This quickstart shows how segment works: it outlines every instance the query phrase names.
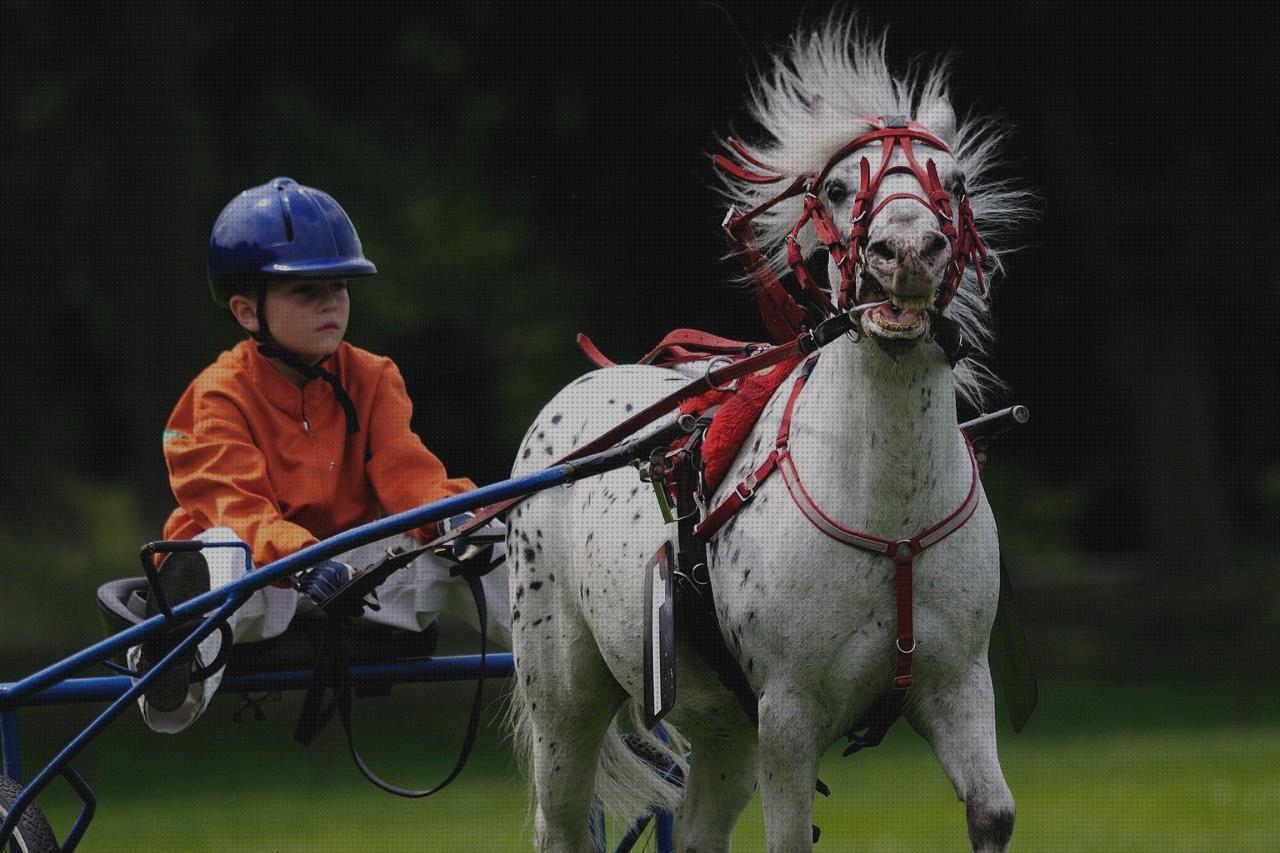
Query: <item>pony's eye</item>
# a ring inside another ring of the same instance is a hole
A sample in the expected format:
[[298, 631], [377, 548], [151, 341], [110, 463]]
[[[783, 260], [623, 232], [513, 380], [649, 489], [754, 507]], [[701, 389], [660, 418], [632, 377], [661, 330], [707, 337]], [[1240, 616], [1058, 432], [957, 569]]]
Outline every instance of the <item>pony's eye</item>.
[[843, 181], [837, 179], [833, 179], [826, 182], [825, 187], [826, 196], [831, 203], [835, 204], [839, 204], [847, 197], [849, 192], [848, 187]]

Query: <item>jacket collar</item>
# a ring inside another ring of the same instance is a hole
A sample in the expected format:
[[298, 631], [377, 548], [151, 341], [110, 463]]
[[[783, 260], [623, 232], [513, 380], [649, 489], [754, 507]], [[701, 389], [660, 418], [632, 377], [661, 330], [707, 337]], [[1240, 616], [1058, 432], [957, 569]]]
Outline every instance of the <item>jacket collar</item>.
[[[337, 404], [333, 392], [324, 381], [312, 379], [301, 389], [277, 370], [268, 359], [259, 352], [255, 340], [244, 340], [235, 346], [251, 383], [273, 406], [296, 417], [303, 415], [304, 402], [308, 410], [326, 403]], [[351, 345], [344, 341], [335, 353], [324, 364], [325, 368], [341, 375], [345, 352]]]

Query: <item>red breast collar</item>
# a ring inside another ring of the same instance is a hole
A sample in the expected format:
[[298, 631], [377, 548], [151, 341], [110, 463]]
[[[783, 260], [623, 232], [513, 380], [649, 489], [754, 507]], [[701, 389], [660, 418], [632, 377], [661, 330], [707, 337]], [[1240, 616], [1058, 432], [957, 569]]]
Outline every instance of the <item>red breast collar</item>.
[[912, 605], [912, 572], [915, 557], [961, 528], [974, 514], [980, 501], [978, 466], [967, 436], [965, 442], [971, 467], [971, 481], [966, 497], [956, 509], [942, 520], [925, 528], [909, 539], [888, 539], [845, 526], [823, 511], [804, 487], [789, 448], [791, 422], [796, 403], [817, 359], [816, 354], [802, 365], [790, 394], [778, 432], [774, 448], [760, 465], [729, 494], [694, 530], [695, 536], [708, 541], [743, 506], [753, 499], [760, 485], [776, 470], [780, 472], [793, 501], [804, 516], [822, 533], [841, 543], [894, 559], [897, 609], [897, 662], [894, 684], [895, 690], [904, 690], [911, 685], [911, 656], [916, 646], [913, 630]]

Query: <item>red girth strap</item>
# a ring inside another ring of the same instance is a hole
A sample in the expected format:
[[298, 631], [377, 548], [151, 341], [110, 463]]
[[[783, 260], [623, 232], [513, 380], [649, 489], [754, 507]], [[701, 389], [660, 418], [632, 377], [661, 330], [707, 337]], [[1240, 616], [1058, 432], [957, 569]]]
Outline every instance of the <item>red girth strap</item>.
[[708, 541], [744, 505], [753, 499], [761, 484], [775, 470], [779, 471], [794, 502], [804, 516], [824, 534], [844, 544], [894, 559], [897, 623], [894, 689], [901, 691], [911, 686], [911, 657], [916, 647], [913, 624], [913, 570], [915, 557], [962, 527], [973, 516], [980, 500], [978, 469], [971, 445], [965, 438], [971, 465], [971, 482], [965, 499], [950, 515], [907, 539], [888, 539], [844, 526], [827, 515], [817, 504], [804, 487], [789, 451], [790, 428], [795, 405], [816, 361], [816, 354], [803, 364], [789, 397], [778, 432], [774, 448], [761, 465], [735, 488], [694, 530], [694, 535]]

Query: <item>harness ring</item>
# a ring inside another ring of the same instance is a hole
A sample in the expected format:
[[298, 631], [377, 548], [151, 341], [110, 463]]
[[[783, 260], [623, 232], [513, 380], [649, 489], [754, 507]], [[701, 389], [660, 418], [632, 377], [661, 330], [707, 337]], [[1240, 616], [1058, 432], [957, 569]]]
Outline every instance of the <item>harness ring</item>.
[[903, 648], [901, 639], [895, 639], [895, 645], [898, 651], [905, 655], [910, 655], [916, 650], [918, 643], [916, 639], [912, 638], [911, 646], [908, 650]]
[[724, 387], [718, 386], [713, 382], [710, 375], [717, 366], [728, 366], [733, 363], [731, 359], [725, 356], [716, 356], [708, 361], [704, 373], [703, 380], [710, 389], [728, 393], [737, 393], [739, 380], [735, 379], [730, 385]]

